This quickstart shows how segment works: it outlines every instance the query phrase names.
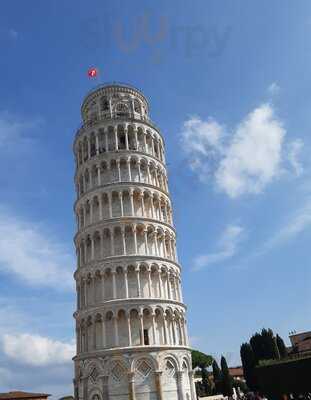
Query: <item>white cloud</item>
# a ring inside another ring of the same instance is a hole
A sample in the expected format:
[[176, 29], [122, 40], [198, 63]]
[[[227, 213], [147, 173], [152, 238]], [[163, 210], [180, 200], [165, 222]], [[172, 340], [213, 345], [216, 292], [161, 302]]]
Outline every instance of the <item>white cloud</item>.
[[23, 334], [16, 335], [4, 334], [2, 340], [3, 352], [8, 357], [20, 363], [36, 366], [42, 366], [70, 363], [75, 353], [75, 346], [74, 342], [66, 343], [37, 335]]
[[74, 264], [73, 258], [64, 248], [61, 244], [54, 240], [36, 224], [30, 221], [26, 221], [12, 215], [0, 208], [0, 271], [12, 274], [18, 277], [27, 283], [32, 285], [47, 286], [58, 289], [72, 289], [73, 285], [72, 268]]
[[12, 114], [7, 111], [0, 111], [0, 151], [2, 151], [4, 156], [5, 154], [12, 153], [16, 155], [17, 151], [24, 150], [28, 148], [33, 149], [35, 141], [31, 135], [27, 134], [29, 130], [34, 130], [39, 127], [42, 123], [41, 119], [28, 120], [24, 120]]
[[298, 156], [303, 144], [301, 140], [295, 140], [288, 146], [284, 146], [286, 131], [281, 120], [276, 116], [273, 106], [269, 104], [262, 104], [249, 113], [237, 126], [231, 135], [225, 132], [223, 125], [210, 118], [205, 122], [198, 117], [192, 117], [183, 124], [183, 129], [181, 133], [183, 151], [187, 156], [190, 167], [195, 171], [201, 181], [206, 182], [208, 177], [213, 177], [217, 188], [226, 193], [229, 197], [234, 198], [250, 193], [254, 194], [262, 192], [267, 185], [280, 176], [284, 169], [284, 163], [287, 159], [297, 175], [302, 173], [302, 167], [298, 160]]
[[241, 226], [237, 225], [229, 225], [224, 231], [220, 240], [218, 244], [218, 251], [202, 255], [195, 258], [194, 262], [194, 266], [193, 270], [199, 270], [210, 265], [225, 261], [225, 260], [234, 256], [237, 250], [239, 244], [242, 239], [243, 234], [244, 230]]
[[260, 253], [264, 253], [268, 250], [278, 245], [280, 245], [297, 236], [311, 226], [311, 198], [308, 198], [303, 205], [278, 231], [263, 247], [262, 251]]
[[218, 122], [211, 118], [206, 121], [201, 120], [198, 116], [193, 116], [184, 122], [181, 141], [183, 149], [188, 158], [191, 168], [198, 173], [199, 177], [202, 181], [206, 181], [208, 176], [209, 169], [206, 160], [207, 158], [210, 164], [213, 158], [217, 158], [222, 146], [221, 144], [224, 134], [224, 129]]
[[280, 86], [275, 82], [273, 82], [269, 85], [268, 90], [268, 91], [271, 95], [275, 95], [278, 94], [280, 90]]
[[217, 185], [222, 190], [227, 193], [230, 197], [234, 198], [246, 193], [258, 193], [279, 174], [281, 163], [281, 155], [283, 140], [285, 135], [285, 131], [280, 120], [275, 117], [272, 107], [268, 104], [264, 104], [253, 111], [239, 124], [234, 134], [232, 141], [227, 149], [225, 157], [221, 161], [215, 175]]
[[303, 172], [304, 170], [302, 165], [299, 161], [299, 156], [304, 145], [303, 141], [299, 139], [293, 141], [288, 144], [288, 159], [295, 172], [297, 176], [300, 176]]

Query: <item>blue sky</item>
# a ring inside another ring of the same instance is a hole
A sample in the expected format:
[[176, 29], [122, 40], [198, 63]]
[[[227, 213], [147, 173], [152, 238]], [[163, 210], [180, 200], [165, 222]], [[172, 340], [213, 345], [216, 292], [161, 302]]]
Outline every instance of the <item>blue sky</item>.
[[[286, 339], [290, 330], [300, 331], [310, 329], [311, 281], [309, 248], [311, 236], [310, 130], [311, 122], [310, 66], [311, 62], [311, 5], [309, 1], [225, 1], [167, 2], [159, 0], [156, 5], [141, 1], [125, 2], [113, 1], [20, 2], [14, 0], [3, 5], [0, 17], [1, 76], [0, 121], [0, 391], [17, 388], [52, 393], [55, 397], [71, 393], [72, 368], [71, 357], [74, 346], [74, 329], [72, 316], [75, 306], [72, 276], [75, 264], [72, 238], [75, 230], [72, 205], [74, 200], [72, 140], [81, 122], [79, 111], [83, 96], [97, 83], [122, 80], [140, 88], [150, 100], [152, 119], [160, 126], [165, 137], [171, 193], [178, 236], [179, 257], [183, 267], [183, 289], [188, 308], [188, 318], [193, 346], [218, 358], [223, 353], [231, 365], [239, 364], [239, 345], [261, 327], [270, 327]], [[98, 67], [101, 75], [97, 81], [90, 81], [85, 74], [90, 65]]]

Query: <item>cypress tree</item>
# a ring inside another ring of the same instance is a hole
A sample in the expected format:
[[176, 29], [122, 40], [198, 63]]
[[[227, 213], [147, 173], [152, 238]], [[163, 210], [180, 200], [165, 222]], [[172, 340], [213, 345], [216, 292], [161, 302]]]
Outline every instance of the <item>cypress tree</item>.
[[266, 355], [264, 343], [262, 335], [260, 333], [256, 333], [251, 337], [250, 342], [250, 344], [254, 354], [256, 362], [257, 365], [259, 361], [266, 358]]
[[225, 357], [222, 356], [221, 358], [221, 362], [222, 382], [222, 392], [224, 396], [226, 396], [231, 397], [233, 394], [233, 380], [231, 376], [230, 375], [227, 363]]
[[284, 358], [288, 356], [288, 352], [286, 347], [282, 338], [277, 334], [276, 337], [276, 343], [279, 351], [280, 357], [280, 358]]
[[273, 331], [270, 329], [262, 329], [261, 336], [262, 336], [263, 350], [264, 355], [263, 359], [279, 359], [280, 357], [279, 351], [277, 346], [276, 339], [274, 336]]
[[258, 389], [255, 373], [255, 368], [257, 361], [256, 362], [256, 357], [252, 348], [252, 346], [248, 343], [242, 343], [240, 351], [241, 359], [243, 367], [244, 375], [247, 385], [250, 390], [255, 391]]
[[220, 369], [215, 359], [212, 364], [214, 382], [216, 394], [218, 394], [222, 393], [222, 378]]

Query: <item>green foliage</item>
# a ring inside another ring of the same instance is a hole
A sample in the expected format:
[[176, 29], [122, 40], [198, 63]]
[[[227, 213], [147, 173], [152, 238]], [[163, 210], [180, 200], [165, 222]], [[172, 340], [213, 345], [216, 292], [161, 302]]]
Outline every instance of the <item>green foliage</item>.
[[202, 370], [204, 368], [206, 368], [212, 365], [213, 360], [212, 356], [208, 355], [196, 350], [192, 350], [192, 367], [193, 369], [197, 367], [198, 367]]
[[269, 365], [262, 366], [254, 368], [258, 383], [259, 390], [267, 396], [272, 398], [276, 398], [284, 394], [305, 394], [311, 391], [311, 381], [310, 377], [311, 365], [311, 357], [305, 357], [297, 360], [275, 361], [273, 364], [271, 360]]
[[288, 356], [288, 352], [286, 347], [282, 338], [277, 334], [276, 337], [276, 341], [280, 356], [280, 358], [286, 358]]
[[255, 333], [250, 339], [250, 343], [251, 347], [253, 350], [256, 362], [256, 364], [257, 364], [259, 360], [267, 358], [265, 356], [264, 346], [262, 337], [260, 333]]
[[273, 332], [271, 329], [262, 329], [261, 335], [262, 339], [263, 349], [264, 355], [263, 359], [279, 359], [280, 357], [279, 351], [276, 342]]
[[200, 367], [200, 374], [202, 378], [202, 382], [197, 382], [196, 387], [197, 395], [201, 397], [207, 396], [212, 394], [212, 388], [206, 368], [212, 365], [213, 359], [212, 357], [196, 350], [192, 350], [192, 365], [193, 369], [198, 367], [199, 369]]
[[216, 361], [217, 360], [213, 360], [212, 366], [213, 370], [213, 374], [215, 389], [216, 394], [221, 394], [222, 392], [222, 376], [221, 371]]
[[225, 396], [232, 396], [233, 394], [233, 389], [232, 385], [233, 381], [232, 377], [230, 375], [226, 359], [222, 355], [221, 360], [221, 370], [222, 380], [221, 378], [222, 394]]
[[280, 359], [280, 354], [276, 339], [271, 329], [262, 329], [261, 333], [256, 333], [252, 336], [250, 340], [250, 344], [254, 352], [255, 358], [257, 364], [260, 360], [273, 359]]
[[[299, 389], [299, 386], [295, 386], [295, 382], [299, 382], [301, 392], [303, 392], [302, 388], [306, 386], [305, 378], [310, 381], [310, 373], [307, 373], [301, 369], [301, 375], [298, 376], [298, 369], [294, 370], [293, 365], [297, 365], [298, 360], [295, 361], [287, 359], [288, 355], [286, 347], [282, 339], [279, 335], [274, 336], [272, 329], [262, 329], [261, 333], [255, 333], [250, 339], [250, 343], [243, 343], [240, 351], [246, 382], [250, 390], [255, 391], [259, 390], [272, 397], [276, 397], [284, 393], [294, 393], [294, 388]], [[301, 359], [299, 366], [306, 365]], [[308, 365], [311, 367], [311, 360]], [[311, 390], [311, 383], [310, 386], [309, 390]]]
[[250, 390], [256, 391], [257, 389], [257, 382], [255, 374], [255, 367], [257, 363], [256, 357], [252, 347], [249, 343], [243, 343], [241, 346], [240, 353], [242, 364], [243, 365], [244, 377], [248, 386]]

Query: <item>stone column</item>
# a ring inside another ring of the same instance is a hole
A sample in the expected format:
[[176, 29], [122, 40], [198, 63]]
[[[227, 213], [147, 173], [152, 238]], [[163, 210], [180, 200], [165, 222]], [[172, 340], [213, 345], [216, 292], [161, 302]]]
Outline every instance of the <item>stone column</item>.
[[108, 136], [108, 132], [106, 129], [104, 133], [105, 137], [105, 149], [107, 153], [109, 150]]
[[164, 400], [163, 397], [162, 384], [161, 380], [162, 382], [161, 376], [162, 378], [162, 371], [156, 371], [154, 372], [155, 378], [155, 383], [157, 396], [157, 400]]
[[103, 317], [102, 320], [102, 345], [104, 349], [106, 346], [106, 339], [105, 324], [105, 317]]
[[124, 216], [124, 212], [123, 197], [123, 193], [122, 191], [118, 193], [120, 202], [121, 216], [122, 217]]
[[101, 170], [99, 165], [97, 168], [97, 176], [98, 186], [102, 185], [101, 184]]
[[123, 226], [121, 230], [122, 239], [123, 255], [126, 255], [126, 242], [125, 233], [125, 229]]
[[135, 389], [135, 381], [134, 376], [135, 378], [134, 372], [130, 372], [129, 374], [128, 372], [129, 391], [129, 400], [136, 400]]
[[146, 133], [147, 132], [143, 132], [144, 147], [144, 151], [147, 153], [148, 153], [147, 148]]
[[94, 260], [95, 256], [94, 240], [94, 237], [91, 237], [91, 260]]
[[87, 394], [88, 388], [88, 377], [81, 378], [83, 379], [83, 400], [88, 400], [88, 392]]
[[131, 216], [134, 216], [134, 198], [133, 200], [134, 192], [132, 188], [129, 193], [130, 197], [131, 211]]
[[116, 161], [118, 173], [118, 181], [121, 182], [121, 173], [120, 164], [120, 160], [118, 160]]
[[155, 255], [158, 256], [159, 256], [158, 240], [157, 239], [157, 231], [154, 232], [155, 246]]
[[133, 229], [134, 241], [134, 250], [135, 254], [138, 254], [137, 238], [137, 232], [136, 225], [134, 225], [132, 229]]
[[177, 371], [177, 379], [178, 395], [178, 399], [180, 400], [184, 400], [183, 381], [182, 383], [183, 373], [183, 371]]
[[143, 313], [139, 315], [140, 320], [141, 332], [141, 345], [144, 346], [144, 328], [143, 317]]
[[96, 153], [98, 156], [99, 152], [99, 141], [98, 132], [96, 132], [95, 139], [96, 149]]
[[116, 272], [114, 271], [111, 272], [112, 276], [112, 286], [113, 292], [112, 290], [113, 294], [113, 299], [116, 299], [117, 295], [116, 294]]
[[111, 228], [110, 231], [111, 247], [111, 256], [114, 256], [115, 255], [114, 244], [114, 228]]
[[119, 150], [118, 143], [118, 138], [117, 127], [114, 127], [115, 144], [115, 150], [117, 151]]
[[135, 142], [136, 150], [140, 149], [139, 148], [138, 136], [138, 132], [137, 128], [134, 128]]
[[109, 392], [108, 388], [109, 376], [102, 376], [102, 380], [103, 394], [103, 399], [106, 400], [110, 400]]
[[104, 240], [104, 234], [101, 230], [100, 233], [100, 258], [103, 259], [104, 257], [104, 244], [103, 246]]
[[126, 150], [129, 150], [129, 146], [128, 133], [128, 129], [126, 126], [125, 131], [125, 140]]
[[162, 298], [162, 282], [161, 269], [158, 270], [159, 278], [159, 297]]
[[144, 199], [144, 195], [141, 191], [140, 196], [141, 201], [142, 213], [142, 217], [145, 217], [145, 212]]
[[147, 174], [148, 184], [151, 184], [150, 168], [149, 162], [147, 165]]
[[141, 297], [141, 293], [140, 278], [140, 273], [139, 269], [136, 269], [137, 286], [137, 291], [138, 297]]
[[128, 314], [127, 319], [128, 336], [128, 340], [129, 346], [132, 346], [131, 330], [131, 323], [130, 314]]
[[117, 316], [115, 316], [113, 317], [114, 329], [114, 346], [117, 347], [118, 347], [119, 343], [118, 332], [118, 325]]
[[128, 287], [128, 275], [126, 270], [124, 273], [124, 277], [125, 293], [125, 298], [129, 298]]
[[151, 195], [151, 201], [150, 199], [151, 203], [151, 211], [152, 217], [154, 220], [155, 216], [155, 211], [154, 206], [153, 195]]
[[102, 274], [101, 280], [102, 286], [101, 284], [102, 288], [102, 301], [106, 300], [105, 299], [105, 283], [104, 274]]
[[146, 271], [148, 272], [148, 286], [149, 296], [151, 299], [152, 295], [152, 291], [151, 278], [151, 272], [150, 270]]
[[144, 234], [145, 250], [145, 254], [147, 255], [149, 254], [148, 247], [148, 239], [147, 234], [148, 234], [147, 230], [144, 230]]
[[165, 345], [169, 345], [170, 343], [170, 336], [168, 330], [167, 324], [166, 315], [167, 314], [163, 313], [163, 319], [164, 335], [164, 339]]
[[153, 313], [151, 314], [152, 320], [152, 329], [153, 339], [153, 343], [151, 344], [155, 345], [156, 343], [156, 337], [155, 322], [155, 313]]
[[196, 389], [195, 390], [194, 377], [194, 372], [193, 370], [188, 372], [189, 376], [190, 384], [191, 396], [191, 400], [197, 400]]
[[167, 295], [168, 299], [171, 299], [171, 295], [170, 286], [169, 274], [167, 273]]
[[131, 161], [129, 157], [127, 160], [128, 175], [129, 177], [129, 182], [133, 181], [132, 180], [131, 171]]
[[165, 239], [165, 235], [163, 233], [162, 237], [162, 241], [163, 253], [164, 258], [167, 258], [166, 243]]
[[110, 193], [107, 194], [108, 200], [109, 214], [109, 218], [112, 218], [112, 193], [108, 192]]
[[99, 198], [99, 216], [100, 222], [103, 218], [103, 205], [102, 200], [102, 196], [100, 193]]

